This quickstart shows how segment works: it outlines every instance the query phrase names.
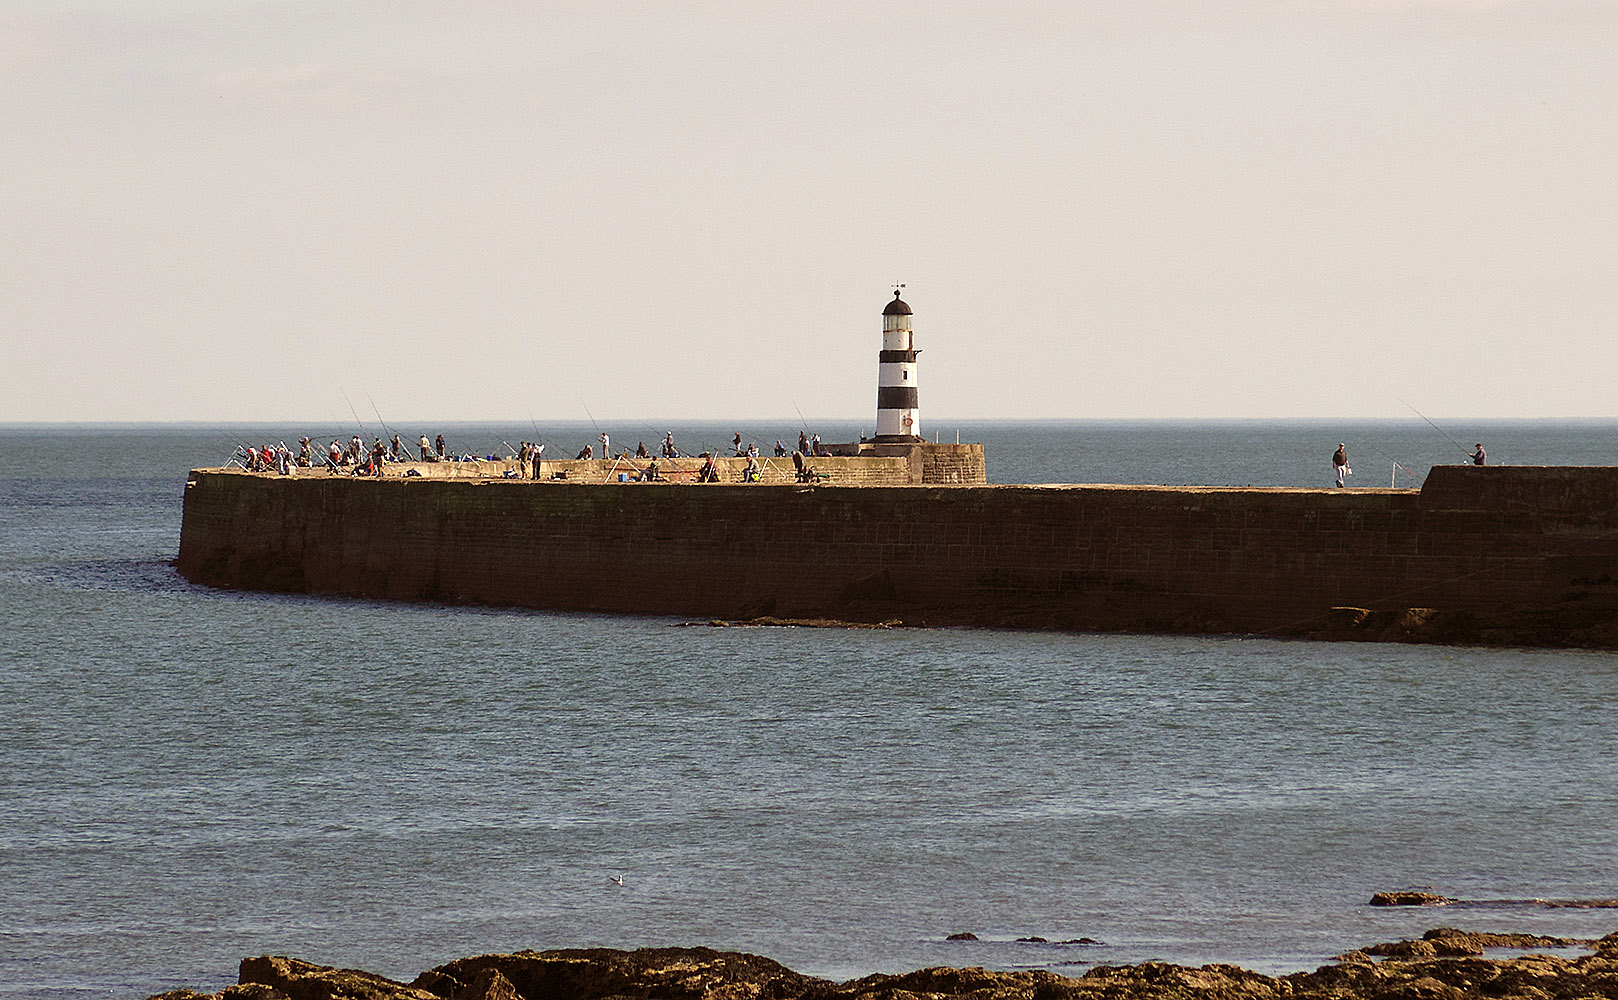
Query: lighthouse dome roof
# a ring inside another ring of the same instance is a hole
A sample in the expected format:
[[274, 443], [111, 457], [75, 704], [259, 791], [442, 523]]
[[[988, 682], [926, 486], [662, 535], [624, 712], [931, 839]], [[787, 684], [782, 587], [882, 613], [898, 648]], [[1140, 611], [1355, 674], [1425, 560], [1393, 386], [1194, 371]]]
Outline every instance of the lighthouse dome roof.
[[912, 309], [904, 302], [900, 298], [900, 293], [896, 291], [893, 300], [889, 302], [883, 311], [883, 316], [900, 315], [912, 315]]

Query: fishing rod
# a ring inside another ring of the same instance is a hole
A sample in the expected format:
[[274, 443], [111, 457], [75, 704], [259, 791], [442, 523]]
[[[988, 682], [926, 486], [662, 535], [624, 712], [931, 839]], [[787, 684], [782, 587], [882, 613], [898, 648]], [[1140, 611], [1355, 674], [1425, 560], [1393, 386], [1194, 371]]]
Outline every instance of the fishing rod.
[[340, 391], [348, 405], [361, 432], [361, 437], [369, 436], [368, 432], [363, 423], [358, 417], [357, 413], [351, 401], [344, 390], [340, 387]]
[[[581, 398], [581, 403], [597, 433], [599, 439], [607, 436], [593, 416], [586, 403]], [[611, 459], [610, 448], [610, 437], [609, 442], [604, 448], [604, 453], [601, 457], [604, 459]]]
[[1407, 475], [1420, 481], [1424, 478], [1406, 467], [1397, 460], [1375, 448], [1366, 447], [1372, 454], [1391, 463], [1394, 468], [1394, 472], [1390, 474], [1390, 489], [1396, 488], [1396, 475], [1399, 470], [1405, 471]]
[[[403, 437], [398, 430], [392, 427], [383, 419], [377, 406], [367, 389], [365, 393], [377, 417], [379, 423], [385, 432], [393, 438], [398, 438], [400, 449], [405, 449]], [[388, 443], [392, 445], [392, 440]]]
[[528, 413], [535, 436], [535, 443], [544, 446], [546, 443], [538, 427], [537, 422], [531, 410]]
[[228, 468], [233, 465], [246, 468], [245, 458], [247, 449], [250, 445], [246, 440], [229, 431], [222, 425], [215, 425], [214, 430], [218, 435], [231, 444], [234, 450], [232, 456], [222, 467]]
[[789, 392], [789, 399], [792, 403], [800, 418], [801, 429], [805, 435], [809, 435], [809, 430], [806, 419], [801, 410], [796, 402]]
[[1407, 401], [1396, 395], [1396, 398], [1441, 435], [1464, 454], [1470, 457], [1471, 453], [1461, 444]]

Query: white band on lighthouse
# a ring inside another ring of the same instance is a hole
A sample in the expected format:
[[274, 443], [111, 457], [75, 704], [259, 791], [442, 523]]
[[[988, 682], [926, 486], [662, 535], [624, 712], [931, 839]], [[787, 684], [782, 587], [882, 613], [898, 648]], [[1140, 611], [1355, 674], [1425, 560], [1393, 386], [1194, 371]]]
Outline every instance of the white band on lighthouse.
[[879, 358], [876, 439], [915, 439], [921, 437], [917, 382], [917, 352], [914, 347], [911, 308], [900, 299], [900, 292], [896, 291], [893, 299], [884, 310], [883, 343]]

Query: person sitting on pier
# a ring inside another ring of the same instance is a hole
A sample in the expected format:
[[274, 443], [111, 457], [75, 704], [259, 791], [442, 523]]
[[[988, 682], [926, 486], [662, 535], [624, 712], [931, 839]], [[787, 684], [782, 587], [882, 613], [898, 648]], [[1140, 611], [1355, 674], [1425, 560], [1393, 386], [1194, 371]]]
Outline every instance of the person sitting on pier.
[[672, 430], [668, 430], [662, 446], [662, 453], [663, 457], [671, 459], [678, 457], [678, 452], [674, 442]]
[[645, 459], [650, 457], [650, 454], [643, 441], [639, 442], [634, 456], [639, 459]]
[[715, 459], [711, 453], [704, 451], [700, 456], [706, 459], [698, 474], [698, 482], [711, 483], [719, 481]]
[[778, 439], [775, 444], [774, 457], [785, 457], [787, 454], [787, 450], [782, 441]]
[[587, 444], [576, 456], [576, 460], [584, 460], [593, 459], [593, 445]]
[[755, 455], [749, 455], [746, 466], [743, 473], [743, 482], [754, 483], [761, 481], [761, 474], [759, 465]]
[[662, 477], [659, 471], [656, 458], [652, 457], [647, 468], [642, 475], [642, 481], [652, 482], [661, 481]]

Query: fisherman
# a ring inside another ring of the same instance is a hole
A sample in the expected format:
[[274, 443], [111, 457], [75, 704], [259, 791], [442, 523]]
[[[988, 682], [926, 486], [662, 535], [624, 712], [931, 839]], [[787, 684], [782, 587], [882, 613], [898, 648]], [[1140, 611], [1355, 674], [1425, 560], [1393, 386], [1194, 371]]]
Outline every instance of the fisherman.
[[1335, 475], [1335, 487], [1340, 488], [1344, 487], [1344, 475], [1351, 475], [1352, 471], [1348, 464], [1346, 452], [1346, 443], [1341, 443], [1332, 457]]
[[652, 457], [648, 466], [643, 476], [643, 481], [660, 481], [662, 477], [659, 472], [656, 458]]
[[810, 450], [810, 444], [808, 439], [806, 430], [801, 430], [798, 442], [797, 452], [808, 454]]
[[817, 433], [813, 435], [811, 442], [812, 450], [811, 454], [817, 457], [824, 457], [827, 453], [822, 446], [820, 435]]
[[336, 439], [332, 439], [328, 448], [328, 462], [331, 467], [335, 468], [343, 463], [345, 456]]
[[649, 458], [650, 454], [642, 440], [638, 445], [635, 454], [636, 458], [642, 459]]
[[761, 477], [759, 465], [757, 461], [756, 454], [750, 454], [743, 474], [743, 482], [755, 483], [760, 481]]
[[1474, 466], [1484, 466], [1486, 463], [1486, 453], [1480, 442], [1475, 445], [1475, 451], [1471, 456]]
[[706, 460], [699, 472], [698, 481], [703, 483], [718, 482], [718, 476], [715, 458], [711, 453], [705, 451], [700, 454]]
[[678, 452], [675, 445], [672, 430], [667, 431], [663, 444], [663, 457], [672, 459], [678, 457]]
[[435, 448], [437, 460], [442, 461], [445, 457], [445, 440], [442, 434], [436, 436]]
[[371, 451], [371, 459], [372, 471], [376, 477], [381, 478], [383, 474], [383, 467], [386, 456], [386, 448], [380, 439], [375, 438]]
[[249, 471], [256, 471], [257, 463], [257, 450], [255, 446], [249, 445], [245, 448], [243, 466], [244, 470]]
[[312, 466], [311, 449], [311, 440], [307, 436], [300, 439], [300, 448], [297, 460], [297, 465], [301, 467], [308, 468]]
[[759, 450], [756, 442], [750, 442], [746, 452], [746, 454], [749, 459], [756, 460], [759, 455]]
[[593, 447], [588, 443], [578, 454], [576, 457], [577, 460], [588, 460], [593, 458]]
[[541, 478], [541, 458], [545, 447], [542, 443], [534, 446], [532, 453], [532, 475], [533, 479], [537, 480]]
[[282, 442], [277, 445], [276, 452], [276, 461], [278, 473], [282, 475], [290, 475], [292, 469], [290, 449]]
[[603, 430], [599, 436], [599, 440], [602, 446], [601, 453], [604, 459], [611, 459], [610, 442], [609, 435]]
[[776, 457], [786, 457], [787, 451], [781, 439], [779, 438], [775, 444], [774, 455]]
[[390, 460], [397, 462], [405, 461], [407, 457], [404, 451], [399, 435], [395, 433], [392, 436], [391, 441]]
[[743, 456], [744, 452], [741, 445], [741, 436], [738, 430], [735, 434], [733, 440], [733, 448], [737, 457]]

